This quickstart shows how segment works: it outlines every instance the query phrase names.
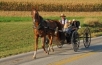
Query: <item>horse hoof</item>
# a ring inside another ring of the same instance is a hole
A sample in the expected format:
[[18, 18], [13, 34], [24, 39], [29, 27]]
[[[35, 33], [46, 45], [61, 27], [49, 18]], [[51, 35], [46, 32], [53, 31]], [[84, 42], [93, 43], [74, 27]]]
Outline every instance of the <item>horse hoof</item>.
[[34, 57], [33, 55], [33, 59], [36, 59], [35, 55]]

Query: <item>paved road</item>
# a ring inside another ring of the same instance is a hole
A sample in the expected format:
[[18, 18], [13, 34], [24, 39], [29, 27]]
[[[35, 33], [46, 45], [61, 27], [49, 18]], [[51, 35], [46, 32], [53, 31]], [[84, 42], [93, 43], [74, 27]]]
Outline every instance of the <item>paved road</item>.
[[33, 60], [35, 59], [32, 59], [33, 52], [30, 52], [17, 55], [12, 56], [5, 58], [0, 59], [0, 65], [102, 65], [102, 35], [101, 37], [95, 38], [92, 39], [92, 41], [91, 45], [87, 50], [81, 42], [80, 47], [78, 51], [79, 52], [74, 52], [71, 45], [66, 44], [62, 47], [64, 48], [59, 48], [55, 47], [54, 50], [55, 48], [55, 52], [50, 52], [50, 55], [45, 54], [42, 50], [42, 49], [38, 51], [37, 58], [38, 59]]

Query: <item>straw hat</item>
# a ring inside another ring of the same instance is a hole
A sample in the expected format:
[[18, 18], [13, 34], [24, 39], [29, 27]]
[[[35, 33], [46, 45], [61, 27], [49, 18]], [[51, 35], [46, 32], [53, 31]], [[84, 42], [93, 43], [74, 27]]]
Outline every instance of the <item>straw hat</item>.
[[67, 17], [63, 14], [61, 14], [60, 17]]

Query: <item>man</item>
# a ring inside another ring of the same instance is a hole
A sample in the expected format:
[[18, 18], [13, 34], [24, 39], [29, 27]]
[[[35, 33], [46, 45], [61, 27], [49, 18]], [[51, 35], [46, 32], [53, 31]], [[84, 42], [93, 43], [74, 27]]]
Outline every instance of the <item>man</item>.
[[64, 27], [63, 26], [63, 30], [65, 33], [66, 39], [68, 44], [69, 43], [70, 45], [70, 39], [69, 38], [71, 37], [67, 36], [67, 34], [72, 32], [70, 31], [73, 29], [69, 28], [71, 24], [71, 20], [68, 21], [66, 18], [67, 17], [63, 14], [62, 13], [60, 17], [61, 17], [60, 23], [61, 22], [62, 23]]
[[[65, 15], [63, 14], [62, 13], [60, 17], [62, 18], [58, 21], [60, 22], [64, 25], [63, 26], [68, 23], [68, 20], [67, 20]], [[63, 28], [64, 33], [66, 30], [66, 28]]]

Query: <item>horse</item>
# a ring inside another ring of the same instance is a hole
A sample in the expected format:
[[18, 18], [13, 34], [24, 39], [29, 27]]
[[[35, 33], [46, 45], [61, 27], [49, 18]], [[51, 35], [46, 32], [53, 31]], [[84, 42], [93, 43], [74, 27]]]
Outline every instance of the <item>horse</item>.
[[[54, 50], [52, 44], [53, 36], [54, 38], [56, 29], [57, 28], [59, 23], [57, 22], [59, 21], [51, 20], [47, 20], [45, 21], [41, 15], [40, 17], [38, 10], [33, 8], [31, 12], [31, 14], [33, 22], [33, 26], [35, 38], [34, 49], [34, 53], [33, 57], [35, 60], [36, 57], [38, 45], [38, 38], [41, 37], [42, 45], [42, 47], [46, 54], [47, 52], [49, 55], [50, 48], [53, 52]], [[47, 36], [49, 40], [49, 45], [48, 50], [45, 49], [45, 45], [46, 37]], [[60, 27], [60, 26], [59, 25], [59, 27]]]

